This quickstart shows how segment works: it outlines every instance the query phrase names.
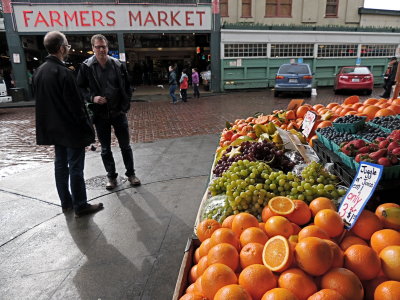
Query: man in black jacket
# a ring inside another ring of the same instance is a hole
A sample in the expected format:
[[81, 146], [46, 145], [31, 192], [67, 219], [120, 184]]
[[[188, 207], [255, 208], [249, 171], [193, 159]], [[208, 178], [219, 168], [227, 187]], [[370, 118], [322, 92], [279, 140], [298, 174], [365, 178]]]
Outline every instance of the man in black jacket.
[[44, 38], [44, 46], [49, 53], [44, 62], [36, 71], [32, 79], [33, 89], [36, 102], [36, 137], [38, 145], [55, 145], [55, 176], [56, 186], [64, 213], [74, 209], [76, 217], [96, 212], [104, 208], [102, 203], [92, 205], [87, 203], [86, 188], [83, 174], [85, 154], [85, 149], [94, 139], [94, 131], [89, 121], [83, 100], [80, 95], [73, 73], [65, 66], [64, 61], [68, 54], [70, 47], [64, 34], [57, 31], [47, 32]]
[[106, 189], [111, 190], [117, 186], [117, 181], [118, 173], [116, 173], [115, 163], [111, 149], [111, 127], [113, 127], [120, 147], [124, 163], [126, 170], [125, 174], [132, 186], [137, 186], [141, 184], [139, 179], [135, 175], [133, 155], [130, 142], [128, 121], [126, 115], [130, 107], [130, 102], [132, 94], [126, 68], [120, 61], [112, 57], [108, 56], [108, 41], [102, 34], [96, 34], [91, 38], [91, 42], [94, 55], [82, 63], [78, 75], [78, 84], [82, 89], [84, 97], [93, 113], [93, 122], [96, 128], [98, 138], [102, 147], [101, 155], [107, 174], [108, 181], [106, 185]]
[[384, 93], [380, 96], [383, 98], [389, 98], [391, 93], [392, 87], [395, 83], [396, 74], [397, 70], [398, 64], [396, 57], [392, 57], [390, 61], [389, 60], [388, 68], [385, 75], [384, 84]]

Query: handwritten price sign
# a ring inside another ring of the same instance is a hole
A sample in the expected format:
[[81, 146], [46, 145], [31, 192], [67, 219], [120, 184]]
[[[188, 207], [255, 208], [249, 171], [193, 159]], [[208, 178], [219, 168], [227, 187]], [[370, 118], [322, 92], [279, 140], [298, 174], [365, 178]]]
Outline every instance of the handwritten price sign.
[[304, 119], [302, 125], [302, 133], [303, 133], [305, 137], [308, 137], [315, 123], [317, 118], [317, 114], [311, 111], [309, 111], [305, 114]]
[[364, 207], [372, 195], [382, 175], [383, 170], [383, 166], [365, 162], [361, 162], [360, 166], [356, 175], [339, 208], [339, 215], [343, 218], [345, 225], [346, 229], [351, 229], [355, 223], [357, 219], [361, 213]]

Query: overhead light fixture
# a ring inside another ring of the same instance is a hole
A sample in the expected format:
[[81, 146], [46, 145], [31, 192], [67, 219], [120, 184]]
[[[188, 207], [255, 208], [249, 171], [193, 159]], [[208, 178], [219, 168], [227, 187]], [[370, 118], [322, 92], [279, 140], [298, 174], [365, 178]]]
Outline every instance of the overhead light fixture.
[[92, 55], [93, 53], [94, 52], [90, 50], [86, 52], [88, 53], [86, 54], [88, 54]]
[[162, 51], [164, 49], [160, 47], [156, 49], [159, 51]]
[[80, 49], [80, 53], [83, 53], [82, 49], [81, 51]]
[[39, 59], [37, 57], [33, 57], [33, 60], [37, 61]]
[[75, 49], [72, 49], [72, 52], [75, 52]]

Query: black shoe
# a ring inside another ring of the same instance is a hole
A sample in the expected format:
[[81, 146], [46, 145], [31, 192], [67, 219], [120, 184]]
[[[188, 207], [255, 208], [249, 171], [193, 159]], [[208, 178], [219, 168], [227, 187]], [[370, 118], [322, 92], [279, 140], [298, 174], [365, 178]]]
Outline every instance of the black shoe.
[[117, 179], [115, 178], [108, 178], [108, 183], [107, 181], [106, 188], [107, 190], [111, 190], [115, 188], [116, 188], [117, 184]]
[[134, 175], [132, 175], [128, 177], [128, 180], [132, 186], [139, 186], [141, 185], [141, 181]]
[[75, 217], [78, 218], [82, 216], [95, 213], [103, 209], [103, 203], [100, 203], [96, 204], [87, 204], [83, 209], [79, 209], [81, 210], [75, 212]]

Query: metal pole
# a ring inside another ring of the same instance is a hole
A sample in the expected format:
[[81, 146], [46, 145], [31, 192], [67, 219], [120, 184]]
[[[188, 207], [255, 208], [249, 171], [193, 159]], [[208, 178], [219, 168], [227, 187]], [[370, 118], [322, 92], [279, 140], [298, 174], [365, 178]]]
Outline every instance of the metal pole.
[[211, 90], [214, 92], [221, 92], [221, 56], [220, 45], [221, 41], [220, 32], [221, 22], [219, 6], [219, 0], [212, 0], [212, 16], [213, 22], [212, 26], [210, 46], [211, 46]]

